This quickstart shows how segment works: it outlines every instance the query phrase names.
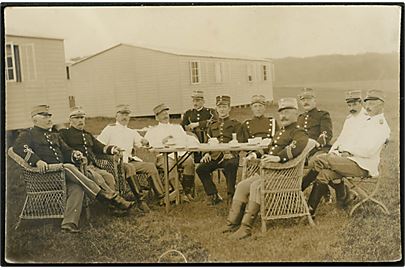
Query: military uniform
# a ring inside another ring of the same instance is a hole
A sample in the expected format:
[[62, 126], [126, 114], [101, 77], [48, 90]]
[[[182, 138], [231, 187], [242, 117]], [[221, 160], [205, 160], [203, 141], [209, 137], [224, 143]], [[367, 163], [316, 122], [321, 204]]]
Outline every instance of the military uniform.
[[183, 116], [181, 124], [184, 129], [186, 129], [186, 126], [190, 124], [191, 123], [198, 123], [200, 125], [191, 131], [197, 136], [198, 140], [202, 143], [206, 143], [208, 139], [207, 138], [206, 133], [209, 122], [215, 119], [216, 117], [216, 113], [214, 109], [204, 107], [199, 110], [195, 109], [190, 109], [185, 112]]
[[[196, 142], [196, 138], [187, 134], [180, 125], [176, 124], [166, 123], [160, 123], [148, 129], [144, 137], [147, 139], [152, 147], [158, 147], [163, 145], [163, 139], [169, 136], [172, 136], [172, 138], [175, 142], [188, 144], [186, 143], [190, 140]], [[192, 157], [188, 156], [182, 163], [178, 165], [178, 166], [183, 168], [183, 172], [181, 184], [179, 187], [179, 191], [182, 193], [184, 192], [188, 199], [182, 198], [186, 200], [192, 199], [192, 190], [194, 186], [195, 178], [195, 165]], [[164, 111], [169, 110], [168, 106], [164, 104], [158, 104], [153, 110], [156, 116]], [[165, 167], [164, 166], [164, 160], [163, 155], [158, 155], [157, 158], [156, 165], [161, 168]], [[168, 165], [172, 169], [176, 162], [174, 159], [174, 154], [169, 154]], [[175, 171], [173, 170], [169, 174], [169, 180], [173, 187], [175, 186]], [[181, 156], [185, 154], [185, 152], [177, 152]]]
[[[64, 216], [62, 223], [62, 229], [66, 229], [69, 232], [78, 232], [78, 226], [82, 206], [84, 191], [91, 197], [106, 202], [110, 203], [124, 210], [128, 209], [133, 206], [115, 193], [104, 192], [98, 185], [79, 171], [73, 163], [77, 160], [73, 157], [78, 152], [69, 147], [63, 140], [59, 134], [47, 129], [40, 128], [39, 126], [35, 126], [26, 132], [21, 133], [15, 142], [14, 151], [23, 158], [32, 166], [37, 166], [38, 161], [42, 161], [48, 164], [63, 163], [65, 173], [67, 182], [67, 198]], [[50, 106], [44, 105], [40, 105], [33, 108], [30, 116], [44, 115], [51, 116], [48, 111]], [[75, 228], [70, 225], [74, 224]]]
[[67, 198], [64, 216], [62, 223], [62, 226], [66, 224], [72, 223], [78, 226], [83, 202], [84, 191], [88, 192], [93, 198], [97, 195], [100, 189], [94, 182], [85, 176], [71, 163], [74, 162], [73, 155], [73, 149], [67, 146], [57, 133], [52, 133], [47, 130], [35, 126], [27, 131], [20, 134], [15, 143], [14, 147], [14, 151], [26, 160], [30, 165], [35, 167], [37, 162], [41, 160], [49, 164], [64, 163], [64, 167], [67, 179]]
[[[206, 133], [207, 133], [207, 128], [209, 123], [215, 119], [217, 119], [217, 114], [215, 110], [211, 108], [202, 107], [201, 109], [195, 109], [195, 108], [187, 110], [183, 115], [181, 124], [184, 130], [194, 133], [197, 137], [200, 143], [206, 143], [208, 140]], [[204, 95], [203, 91], [199, 90], [194, 90], [191, 97], [194, 99], [204, 99]], [[201, 152], [193, 152], [195, 163], [199, 163], [202, 156]], [[198, 123], [198, 126], [193, 129], [188, 128], [188, 125], [192, 123]]]
[[243, 142], [247, 142], [251, 138], [260, 137], [264, 139], [266, 138], [270, 138], [274, 137], [277, 127], [277, 123], [274, 118], [270, 117], [260, 116], [262, 117], [255, 117], [249, 120], [246, 120], [241, 126], [240, 133], [238, 137], [238, 141]]
[[304, 129], [308, 134], [309, 138], [316, 140], [321, 146], [317, 149], [313, 150], [310, 154], [311, 155], [318, 151], [328, 152], [331, 146], [330, 142], [333, 136], [332, 129], [332, 123], [329, 112], [323, 111], [315, 108], [307, 112], [300, 114], [298, 118], [297, 123], [299, 127]]
[[[308, 135], [303, 129], [298, 127], [296, 122], [286, 127], [281, 129], [276, 133], [274, 138], [271, 144], [269, 145], [268, 154], [280, 157], [280, 163], [284, 163], [294, 158], [300, 154], [306, 146], [308, 141]], [[250, 200], [252, 200], [259, 204], [260, 204], [260, 190], [261, 180], [260, 176], [257, 175], [240, 182], [237, 186], [235, 195], [233, 199], [247, 203], [250, 194]]]
[[[227, 224], [223, 232], [228, 232], [235, 231], [241, 223], [241, 225], [238, 230], [233, 234], [230, 237], [234, 239], [241, 239], [250, 236], [254, 221], [260, 209], [260, 195], [262, 180], [262, 179], [258, 173], [240, 182], [237, 186], [227, 220]], [[268, 154], [272, 156], [277, 156], [280, 158], [279, 162], [282, 163], [286, 162], [296, 157], [302, 153], [308, 142], [308, 135], [303, 129], [298, 127], [296, 121], [280, 129], [275, 135], [271, 144], [269, 145]], [[284, 98], [279, 100], [279, 111], [286, 109], [291, 109], [298, 110], [297, 100], [294, 98]], [[245, 214], [244, 211], [245, 207], [247, 208]]]
[[[151, 177], [154, 190], [159, 197], [163, 196], [163, 186], [157, 168], [153, 162], [147, 162], [143, 161], [137, 157], [132, 155], [135, 146], [141, 146], [142, 136], [135, 130], [116, 122], [117, 123], [110, 124], [105, 127], [97, 138], [101, 142], [106, 145], [114, 145], [124, 149], [123, 156], [123, 164], [127, 180], [133, 192], [137, 193], [135, 196], [139, 199], [140, 184], [136, 178], [134, 177], [138, 171], [145, 173]], [[116, 109], [117, 112], [125, 112], [130, 113], [129, 105], [118, 105]]]
[[[216, 186], [212, 180], [212, 172], [218, 168], [222, 168], [227, 181], [227, 193], [231, 199], [235, 191], [237, 171], [239, 164], [239, 157], [238, 153], [232, 153], [233, 157], [230, 159], [224, 159], [224, 152], [211, 152], [211, 161], [204, 163], [200, 163], [196, 171], [203, 184], [206, 194], [210, 196], [217, 196], [218, 192]], [[220, 143], [229, 143], [233, 138], [232, 133], [238, 133], [241, 124], [236, 120], [231, 119], [228, 117], [226, 118], [212, 121], [209, 125], [207, 134], [212, 138], [217, 138]], [[217, 99], [217, 105], [221, 103], [224, 96], [219, 96]], [[230, 97], [225, 96], [225, 100], [226, 104], [230, 104]]]
[[[390, 133], [390, 129], [386, 121], [383, 113], [372, 116], [368, 116], [358, 133], [340, 144], [338, 152], [320, 155], [314, 159], [314, 166], [316, 181], [312, 189], [308, 202], [313, 215], [320, 201], [318, 197], [322, 196], [329, 184], [335, 189], [338, 202], [344, 208], [350, 200], [351, 195], [347, 186], [340, 180], [344, 177], [364, 177], [368, 175], [372, 177], [379, 176], [378, 167], [380, 160], [380, 152], [385, 142], [389, 139]], [[370, 90], [364, 100], [373, 99], [379, 99], [384, 101], [382, 91], [376, 90]]]
[[86, 175], [91, 179], [95, 181], [102, 189], [111, 191], [115, 191], [115, 180], [113, 175], [102, 169], [97, 167], [95, 160], [96, 154], [112, 154], [113, 146], [106, 146], [100, 142], [90, 133], [84, 130], [80, 130], [73, 127], [68, 128], [60, 130], [60, 134], [62, 138], [70, 147], [83, 153], [83, 155], [87, 158], [88, 162], [86, 169]]

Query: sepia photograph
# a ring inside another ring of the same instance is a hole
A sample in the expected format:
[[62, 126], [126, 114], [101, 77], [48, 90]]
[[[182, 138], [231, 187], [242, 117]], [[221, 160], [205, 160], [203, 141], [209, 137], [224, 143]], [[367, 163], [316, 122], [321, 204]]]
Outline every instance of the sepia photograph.
[[95, 3], [34, 4], [2, 3], [3, 41], [3, 127], [5, 131], [3, 159], [3, 240], [2, 265], [71, 264], [196, 265], [261, 263], [268, 264], [328, 264], [381, 263], [403, 265], [400, 159], [401, 86], [403, 3], [336, 4], [280, 3], [189, 4]]

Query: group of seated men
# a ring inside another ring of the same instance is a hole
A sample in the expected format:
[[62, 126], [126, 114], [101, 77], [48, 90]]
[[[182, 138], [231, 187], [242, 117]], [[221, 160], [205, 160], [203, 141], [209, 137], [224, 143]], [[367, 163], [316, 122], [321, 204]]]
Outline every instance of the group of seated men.
[[[383, 92], [378, 90], [369, 90], [363, 101], [360, 91], [347, 91], [346, 102], [350, 113], [345, 122], [341, 134], [332, 146], [330, 143], [332, 138], [332, 122], [328, 112], [317, 109], [315, 93], [311, 88], [304, 88], [298, 96], [305, 113], [298, 114], [298, 103], [296, 98], [283, 98], [278, 101], [278, 122], [272, 117], [265, 116], [266, 106], [265, 96], [253, 95], [251, 102], [253, 118], [242, 123], [230, 118], [231, 100], [230, 96], [216, 96], [216, 110], [204, 107], [204, 92], [194, 91], [192, 97], [194, 108], [185, 112], [180, 125], [170, 123], [169, 107], [162, 103], [153, 109], [158, 124], [149, 128], [143, 137], [135, 130], [128, 127], [131, 111], [128, 105], [118, 105], [116, 109], [116, 122], [105, 127], [97, 138], [85, 130], [85, 111], [80, 107], [73, 107], [69, 115], [70, 128], [54, 131], [48, 105], [38, 105], [33, 108], [31, 115], [34, 127], [20, 134], [14, 146], [14, 151], [23, 158], [32, 166], [38, 167], [41, 172], [46, 172], [50, 163], [63, 163], [67, 182], [67, 198], [64, 218], [61, 226], [62, 232], [79, 233], [79, 223], [84, 193], [113, 207], [118, 211], [126, 212], [135, 205], [145, 212], [150, 210], [141, 197], [139, 184], [134, 176], [139, 172], [145, 173], [150, 177], [153, 190], [159, 199], [164, 197], [164, 189], [157, 168], [162, 168], [164, 162], [162, 156], [156, 153], [156, 162], [146, 162], [139, 158], [134, 151], [135, 147], [159, 148], [170, 140], [181, 142], [191, 141], [205, 143], [211, 138], [216, 138], [221, 143], [227, 143], [234, 139], [232, 134], [237, 134], [237, 142], [246, 142], [251, 138], [259, 137], [272, 139], [268, 149], [247, 153], [246, 159], [260, 158], [265, 162], [286, 162], [296, 157], [302, 152], [310, 138], [317, 141], [317, 146], [308, 156], [308, 174], [303, 178], [302, 190], [313, 184], [308, 203], [311, 214], [315, 216], [315, 211], [322, 197], [330, 198], [329, 186], [335, 189], [338, 205], [344, 208], [353, 200], [353, 194], [341, 180], [345, 176], [374, 176], [378, 174], [379, 153], [390, 132], [383, 114], [384, 98]], [[237, 151], [196, 153], [193, 158], [189, 157], [180, 165], [183, 169], [180, 193], [183, 201], [194, 201], [193, 190], [196, 171], [202, 183], [210, 205], [216, 205], [223, 201], [212, 178], [212, 172], [221, 167], [226, 178], [228, 199], [232, 202], [224, 232], [233, 232], [231, 238], [240, 239], [250, 236], [253, 223], [260, 209], [260, 178], [257, 174], [236, 184], [239, 156]], [[134, 194], [135, 201], [127, 201], [116, 192], [116, 180], [113, 175], [97, 166], [96, 154], [113, 154], [122, 153], [126, 181]], [[175, 176], [172, 171], [169, 175], [169, 182], [174, 186]], [[168, 163], [170, 168], [174, 166], [175, 160], [171, 156]], [[86, 164], [84, 171], [79, 169], [81, 164]]]

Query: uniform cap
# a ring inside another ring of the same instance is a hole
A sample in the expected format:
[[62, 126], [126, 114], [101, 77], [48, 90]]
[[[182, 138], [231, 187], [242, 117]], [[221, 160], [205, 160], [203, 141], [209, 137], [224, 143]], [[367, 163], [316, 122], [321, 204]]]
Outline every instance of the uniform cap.
[[117, 105], [116, 108], [116, 112], [119, 113], [130, 113], [132, 112], [129, 106], [130, 105], [124, 104], [119, 104], [121, 105]]
[[251, 99], [251, 105], [256, 104], [254, 103], [259, 103], [265, 105], [265, 97], [262, 95], [253, 95]]
[[301, 91], [301, 92], [299, 96], [298, 95], [299, 99], [308, 98], [312, 98], [316, 97], [314, 90], [311, 88], [303, 88]]
[[226, 105], [230, 105], [231, 99], [231, 97], [229, 96], [225, 96], [226, 95], [222, 96], [217, 96], [216, 99], [216, 105], [222, 105], [220, 104]]
[[385, 97], [384, 92], [381, 90], [377, 90], [373, 89], [368, 91], [366, 97], [365, 96], [364, 101], [371, 100], [379, 100], [384, 101]]
[[345, 100], [347, 101], [351, 101], [360, 100], [362, 99], [362, 94], [361, 90], [350, 90], [346, 91], [346, 96]]
[[298, 103], [296, 98], [281, 98], [278, 102], [279, 107], [278, 110], [279, 112], [284, 109], [297, 109], [298, 111]]
[[86, 114], [84, 110], [81, 106], [74, 106], [76, 107], [72, 107], [70, 112], [69, 117], [78, 116], [85, 116]]
[[32, 117], [38, 114], [47, 115], [51, 116], [53, 114], [49, 113], [49, 108], [51, 108], [47, 105], [37, 105], [33, 107], [31, 111], [31, 117]]
[[153, 111], [155, 115], [157, 115], [166, 110], [169, 110], [169, 107], [163, 103], [161, 104], [160, 104], [153, 108]]
[[191, 96], [193, 98], [199, 99], [203, 99], [204, 97], [204, 92], [201, 90], [194, 90]]

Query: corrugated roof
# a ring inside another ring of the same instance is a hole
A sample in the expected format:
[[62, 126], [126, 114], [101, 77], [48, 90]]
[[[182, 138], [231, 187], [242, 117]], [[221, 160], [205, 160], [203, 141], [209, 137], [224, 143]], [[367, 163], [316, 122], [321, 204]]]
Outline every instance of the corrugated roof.
[[80, 63], [96, 56], [110, 50], [122, 45], [149, 50], [170, 54], [182, 56], [206, 57], [209, 58], [223, 58], [232, 59], [247, 60], [262, 61], [271, 62], [271, 60], [264, 58], [260, 58], [247, 56], [235, 55], [237, 54], [220, 53], [198, 50], [177, 49], [169, 48], [156, 48], [140, 46], [126, 43], [120, 43], [116, 45], [86, 58], [76, 62], [73, 65]]

